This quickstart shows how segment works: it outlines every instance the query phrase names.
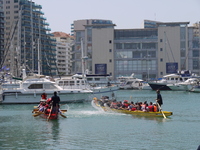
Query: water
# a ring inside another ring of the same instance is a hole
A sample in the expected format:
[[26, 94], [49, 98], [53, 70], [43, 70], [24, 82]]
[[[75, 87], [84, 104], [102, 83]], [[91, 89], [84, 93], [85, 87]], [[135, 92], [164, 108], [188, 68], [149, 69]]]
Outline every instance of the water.
[[[108, 113], [98, 109], [94, 108], [90, 102], [82, 103], [75, 103], [63, 105], [61, 109], [68, 109], [68, 112], [64, 114], [69, 118], [63, 118], [61, 117], [57, 120], [52, 120], [48, 121], [40, 117], [33, 117], [31, 112], [34, 105], [0, 105], [0, 149], [5, 150], [37, 150], [52, 150], [57, 149], [61, 150], [70, 149], [95, 150], [93, 149], [107, 150], [127, 150], [131, 149], [136, 150], [196, 150], [200, 142], [200, 97], [199, 99], [200, 94], [196, 93], [168, 91], [161, 91], [164, 103], [162, 107], [164, 110], [173, 112], [173, 116], [167, 119], [150, 117], [139, 117], [117, 113]], [[122, 100], [127, 99], [135, 102], [140, 101], [144, 101], [153, 102], [156, 97], [156, 92], [154, 91], [143, 90], [143, 91], [124, 90], [117, 93], [117, 99]]]

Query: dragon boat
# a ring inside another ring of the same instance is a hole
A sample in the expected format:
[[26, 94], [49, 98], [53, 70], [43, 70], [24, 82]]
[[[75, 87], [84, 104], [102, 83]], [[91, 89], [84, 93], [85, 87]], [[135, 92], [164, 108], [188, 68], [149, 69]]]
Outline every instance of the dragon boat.
[[93, 104], [94, 103], [96, 107], [102, 108], [102, 110], [106, 111], [110, 111], [120, 113], [135, 115], [139, 116], [150, 117], [163, 117], [165, 118], [169, 116], [173, 115], [173, 112], [165, 111], [161, 111], [163, 110], [156, 112], [152, 112], [142, 111], [138, 110], [132, 111], [125, 109], [119, 109], [111, 108], [108, 106], [103, 106], [98, 102], [101, 102], [101, 100], [94, 98], [93, 100]]
[[[32, 112], [33, 114], [34, 112], [33, 116], [35, 117], [39, 116], [48, 120], [53, 120], [58, 119], [59, 115], [60, 115], [64, 118], [66, 118], [66, 116], [61, 113], [64, 113], [68, 111], [66, 110], [59, 110], [62, 112], [55, 111], [51, 112], [51, 110], [48, 110], [44, 112], [39, 111], [39, 109], [38, 108], [34, 108]], [[35, 107], [37, 107], [36, 105]]]

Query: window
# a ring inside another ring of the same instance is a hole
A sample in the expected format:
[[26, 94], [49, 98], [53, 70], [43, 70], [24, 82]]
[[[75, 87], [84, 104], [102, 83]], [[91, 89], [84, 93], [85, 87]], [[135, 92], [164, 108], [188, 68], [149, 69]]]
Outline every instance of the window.
[[193, 57], [199, 57], [199, 50], [193, 50]]
[[160, 42], [162, 42], [162, 39], [160, 39]]
[[109, 49], [109, 52], [112, 52], [112, 49]]
[[112, 43], [112, 40], [109, 40], [109, 43]]
[[160, 61], [161, 62], [164, 60], [161, 58]]
[[199, 69], [199, 60], [198, 59], [194, 59], [193, 62], [193, 69]]
[[162, 47], [161, 49], [160, 47], [160, 51], [163, 51]]
[[109, 62], [112, 62], [112, 59], [110, 59]]
[[6, 9], [10, 9], [10, 6], [6, 6]]
[[33, 84], [29, 86], [28, 89], [43, 89], [43, 84]]
[[15, 5], [14, 8], [18, 8], [18, 5]]

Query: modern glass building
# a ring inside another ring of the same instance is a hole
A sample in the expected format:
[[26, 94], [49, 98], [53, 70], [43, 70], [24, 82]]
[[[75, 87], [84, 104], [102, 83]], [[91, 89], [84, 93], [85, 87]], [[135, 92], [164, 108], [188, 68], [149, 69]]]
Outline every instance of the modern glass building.
[[188, 55], [188, 67], [192, 69], [190, 70], [193, 70], [193, 72], [199, 75], [200, 75], [200, 23], [195, 23], [193, 26], [188, 28], [188, 37], [189, 35], [188, 46], [189, 50]]
[[130, 76], [133, 72], [138, 77], [144, 79], [155, 77], [157, 73], [157, 62], [156, 55], [158, 47], [157, 43], [158, 35], [158, 30], [149, 28], [147, 29], [119, 29], [114, 31], [114, 51], [115, 73], [116, 77], [121, 76]]
[[3, 62], [5, 66], [10, 68], [11, 71], [14, 75], [19, 76], [21, 71], [17, 70], [22, 67], [26, 67], [27, 72], [33, 72], [42, 74], [47, 75], [55, 75], [56, 71], [56, 60], [55, 62], [56, 57], [55, 40], [51, 38], [54, 35], [50, 34], [51, 29], [47, 27], [50, 25], [46, 22], [46, 18], [43, 15], [45, 14], [41, 10], [42, 6], [36, 4], [30, 0], [4, 0], [4, 5], [5, 23], [6, 21], [5, 28], [6, 28], [5, 33], [5, 51], [4, 58], [5, 58]]
[[[88, 69], [88, 71], [94, 74], [99, 74], [104, 73], [109, 74], [116, 78], [120, 76], [130, 76], [133, 72], [137, 78], [141, 78], [144, 80], [148, 80], [154, 78], [160, 78], [167, 74], [174, 73], [183, 70], [190, 70], [194, 73], [200, 74], [199, 35], [199, 23], [192, 27], [188, 27], [189, 22], [158, 22], [147, 20], [144, 21], [144, 28], [138, 29], [114, 29], [114, 24], [108, 20], [99, 20], [76, 20], [72, 25], [72, 30], [75, 35], [76, 39], [75, 45], [73, 51], [73, 73], [81, 72], [81, 65]], [[83, 43], [84, 55], [81, 55], [81, 39], [83, 39]], [[87, 58], [86, 62], [81, 63], [82, 57]], [[99, 69], [103, 71], [98, 71]]]

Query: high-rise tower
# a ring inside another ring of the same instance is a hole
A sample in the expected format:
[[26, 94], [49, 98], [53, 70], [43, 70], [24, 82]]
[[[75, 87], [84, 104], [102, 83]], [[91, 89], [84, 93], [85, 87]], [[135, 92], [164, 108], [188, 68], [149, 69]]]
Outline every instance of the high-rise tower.
[[3, 5], [5, 17], [5, 33], [4, 37], [5, 41], [4, 40], [5, 45], [4, 58], [1, 62], [1, 66], [5, 66], [10, 68], [12, 74], [19, 77], [21, 67], [26, 67], [27, 72], [33, 72], [41, 74], [49, 75], [53, 75], [56, 73], [55, 50], [55, 43], [54, 45], [55, 40], [51, 39], [52, 34], [50, 34], [51, 29], [47, 27], [50, 25], [46, 22], [46, 18], [43, 17], [44, 13], [41, 10], [42, 6], [36, 4], [30, 0], [3, 0]]

